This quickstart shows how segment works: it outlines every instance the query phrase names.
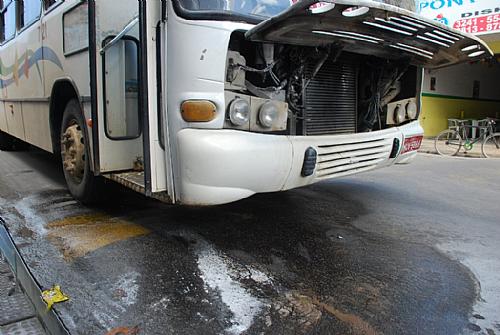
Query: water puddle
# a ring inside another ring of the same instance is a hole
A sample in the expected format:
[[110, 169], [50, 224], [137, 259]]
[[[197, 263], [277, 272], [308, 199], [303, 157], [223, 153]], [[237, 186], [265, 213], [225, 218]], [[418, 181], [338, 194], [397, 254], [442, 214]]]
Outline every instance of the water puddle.
[[147, 234], [151, 231], [141, 226], [121, 219], [102, 214], [93, 214], [88, 215], [75, 216], [51, 222], [47, 226], [47, 237], [54, 245], [60, 249], [65, 259], [70, 260], [84, 256], [88, 253], [116, 242]]

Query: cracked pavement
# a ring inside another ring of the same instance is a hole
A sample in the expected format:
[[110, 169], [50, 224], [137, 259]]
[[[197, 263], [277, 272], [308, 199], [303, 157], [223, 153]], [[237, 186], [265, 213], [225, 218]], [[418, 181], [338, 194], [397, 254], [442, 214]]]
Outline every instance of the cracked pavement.
[[0, 215], [5, 219], [24, 258], [43, 288], [59, 283], [71, 300], [54, 307], [73, 334], [104, 334], [118, 327], [138, 327], [140, 334], [466, 334], [500, 334], [500, 249], [500, 208], [494, 204], [500, 193], [499, 160], [469, 160], [420, 155], [414, 163], [327, 182], [283, 193], [263, 194], [232, 204], [206, 208], [179, 207], [163, 204], [109, 183], [106, 204], [91, 209], [73, 201], [66, 190], [58, 162], [48, 154], [33, 149], [28, 152], [0, 152]]

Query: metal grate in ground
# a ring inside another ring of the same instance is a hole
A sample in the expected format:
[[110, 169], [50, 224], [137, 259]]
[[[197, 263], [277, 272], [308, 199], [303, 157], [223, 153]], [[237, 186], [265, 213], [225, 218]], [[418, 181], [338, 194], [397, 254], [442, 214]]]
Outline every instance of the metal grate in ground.
[[32, 318], [24, 320], [4, 326], [0, 331], [0, 334], [19, 335], [35, 335], [46, 334], [46, 333], [39, 321], [35, 318]]
[[35, 311], [33, 306], [26, 296], [18, 286], [12, 273], [7, 263], [0, 253], [0, 335], [45, 335], [46, 333], [40, 322], [35, 316]]

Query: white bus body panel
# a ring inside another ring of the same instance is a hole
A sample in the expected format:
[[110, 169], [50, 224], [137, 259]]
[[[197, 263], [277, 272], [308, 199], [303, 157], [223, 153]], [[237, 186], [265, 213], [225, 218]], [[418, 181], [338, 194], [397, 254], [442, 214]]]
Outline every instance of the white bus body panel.
[[[148, 35], [152, 37], [148, 39], [147, 48], [148, 62], [148, 77], [149, 127], [150, 143], [148, 143], [150, 153], [151, 181], [152, 193], [163, 192], [167, 192], [171, 199], [175, 199], [173, 195], [174, 193], [173, 179], [171, 169], [171, 160], [168, 135], [170, 130], [167, 125], [161, 123], [159, 119], [159, 112], [165, 116], [166, 112], [167, 84], [165, 80], [167, 68], [166, 65], [167, 23], [160, 23], [161, 17], [161, 1], [151, 1], [147, 3], [147, 10]], [[156, 24], [160, 24], [161, 34], [160, 53], [161, 55], [160, 60], [161, 64], [157, 64]], [[158, 93], [157, 88], [160, 84], [164, 94], [161, 106], [162, 110], [158, 112]], [[157, 71], [159, 66], [162, 70], [161, 77], [162, 83], [157, 83]], [[165, 143], [165, 150], [161, 147], [161, 142]], [[163, 129], [163, 135], [159, 131], [161, 126]], [[161, 140], [160, 136], [165, 136]]]
[[22, 107], [20, 102], [7, 101], [3, 104], [5, 104], [5, 111], [7, 127], [8, 131], [11, 135], [25, 141], [25, 136], [23, 120], [22, 113]]
[[[62, 3], [52, 10], [44, 14], [41, 20], [41, 25], [44, 51], [50, 54], [50, 58], [43, 62], [45, 94], [47, 99], [50, 99], [55, 83], [59, 81], [65, 81], [70, 83], [76, 91], [77, 98], [81, 101], [85, 119], [91, 119], [90, 102], [90, 83], [89, 60], [88, 50], [83, 50], [79, 52], [71, 54], [65, 54], [63, 42], [63, 18], [65, 14], [81, 4], [80, 0], [70, 0]], [[92, 129], [87, 126], [86, 130], [91, 152], [92, 152]], [[49, 105], [47, 104], [44, 114], [49, 118]], [[93, 162], [93, 152], [90, 157]], [[91, 164], [92, 169], [94, 164]], [[57, 127], [60, 125], [53, 125]]]
[[[5, 94], [4, 98], [7, 127], [9, 133], [16, 137], [31, 143], [46, 143], [47, 139], [42, 137], [45, 134], [41, 131], [38, 135], [26, 137], [24, 124], [30, 121], [32, 116], [38, 109], [36, 104], [44, 101], [45, 97], [43, 83], [43, 62], [38, 62], [32, 65], [30, 61], [34, 59], [37, 60], [40, 55], [40, 49], [42, 45], [40, 31], [40, 22], [39, 20], [24, 28], [11, 40], [5, 43], [2, 47], [2, 55], [1, 60], [5, 67], [11, 67], [12, 72], [5, 77], [3, 82]], [[48, 120], [42, 119], [42, 125], [46, 124], [48, 128]], [[27, 101], [36, 101], [37, 103], [24, 103]]]
[[[69, 0], [61, 3], [47, 13], [42, 14], [41, 18], [17, 33], [17, 37], [1, 45], [1, 59], [5, 67], [13, 67], [12, 73], [3, 74], [4, 86], [1, 94], [3, 101], [0, 108], [0, 129], [31, 144], [48, 151], [52, 152], [52, 142], [49, 118], [49, 104], [53, 86], [57, 80], [67, 80], [71, 82], [77, 91], [78, 98], [82, 100], [90, 95], [88, 63], [88, 52], [84, 51], [68, 57], [64, 56], [61, 30], [63, 13], [81, 1], [75, 0]], [[86, 117], [90, 117], [89, 113]]]
[[[176, 201], [184, 203], [199, 203], [195, 198], [187, 198], [183, 190], [182, 174], [186, 172], [181, 161], [183, 158], [179, 151], [180, 145], [178, 133], [185, 128], [208, 129], [219, 129], [223, 128], [225, 113], [224, 80], [227, 50], [231, 33], [235, 30], [249, 30], [253, 25], [243, 23], [224, 21], [191, 21], [183, 19], [177, 16], [170, 1], [168, 3], [168, 19], [166, 67], [167, 99], [167, 107], [166, 116], [168, 124], [168, 137], [173, 177], [169, 179], [174, 181]], [[181, 116], [180, 109], [182, 102], [191, 99], [211, 100], [217, 107], [216, 115], [213, 121], [200, 123], [189, 123], [184, 121]], [[208, 192], [213, 196], [211, 200], [220, 204], [225, 195]], [[202, 188], [198, 196], [203, 196]]]
[[[403, 143], [405, 138], [422, 135], [423, 131], [418, 120], [402, 127], [351, 135], [299, 136], [284, 136], [268, 135], [232, 130], [216, 130], [184, 129], [178, 133], [179, 151], [179, 161], [181, 165], [181, 182], [179, 193], [182, 203], [193, 205], [215, 205], [243, 199], [256, 193], [281, 191], [308, 185], [321, 181], [368, 171], [405, 161], [415, 157], [415, 152], [410, 152], [390, 159], [394, 138]], [[305, 150], [310, 147], [314, 148], [319, 154], [315, 172], [306, 178], [301, 175]], [[328, 157], [328, 161], [322, 161], [322, 157]]]
[[[21, 106], [23, 122], [22, 126], [24, 130], [24, 140], [29, 143], [48, 151], [52, 151], [52, 146], [48, 108], [48, 96], [51, 94], [46, 92], [44, 84], [45, 80], [44, 74], [49, 62], [44, 61], [37, 63], [30, 67], [28, 58], [28, 54], [33, 53], [38, 55], [42, 49], [43, 45], [42, 24], [40, 20], [38, 20], [19, 33], [15, 40], [16, 50], [16, 59], [20, 54], [25, 53], [24, 68], [22, 79], [19, 79], [19, 84], [11, 85], [8, 89], [10, 99], [21, 99]], [[42, 56], [46, 53], [42, 51]]]
[[[415, 152], [406, 153], [395, 158], [389, 158], [392, 150], [394, 139], [399, 139], [401, 146], [406, 137], [423, 135], [423, 130], [417, 121], [401, 127], [372, 132], [344, 135], [298, 136], [270, 135], [224, 129], [225, 113], [224, 81], [226, 56], [231, 33], [236, 30], [247, 31], [254, 26], [245, 23], [217, 21], [192, 21], [179, 18], [170, 5], [169, 9], [168, 56], [168, 118], [173, 161], [176, 199], [180, 203], [192, 205], [215, 205], [239, 200], [260, 192], [270, 192], [286, 190], [311, 184], [320, 181], [370, 170], [409, 160], [415, 156]], [[359, 142], [355, 147], [372, 152], [375, 161], [366, 164], [354, 154], [340, 159], [347, 159], [351, 165], [344, 169], [318, 163], [314, 175], [307, 177], [301, 176], [305, 150], [310, 146], [321, 152], [323, 146], [340, 146], [348, 142]], [[213, 101], [217, 108], [216, 116], [212, 121], [203, 123], [187, 123], [181, 118], [180, 107], [183, 100], [200, 99]], [[367, 146], [373, 139], [382, 143], [382, 151]], [[320, 172], [320, 168], [330, 172]]]
[[46, 103], [40, 103], [22, 102], [25, 136], [25, 141], [47, 151], [52, 151], [52, 145], [50, 129], [49, 116]]
[[72, 54], [65, 54], [63, 43], [63, 18], [64, 14], [81, 3], [77, 0], [66, 1], [53, 10], [44, 15], [42, 19], [43, 33], [43, 46], [54, 53], [55, 58], [51, 61], [44, 61], [44, 67], [45, 89], [46, 97], [50, 97], [54, 84], [58, 80], [67, 80], [72, 82], [77, 91], [78, 96], [87, 100], [90, 98], [90, 85], [89, 56], [87, 50]]
[[[14, 38], [0, 46], [0, 57], [4, 68], [13, 68], [12, 73], [2, 73], [2, 80], [0, 110], [0, 130], [4, 131], [43, 149], [52, 152], [53, 148], [49, 111], [54, 85], [62, 81], [70, 83], [81, 103], [85, 119], [91, 119], [91, 102], [89, 56], [89, 50], [84, 38], [79, 41], [83, 46], [76, 50], [65, 50], [64, 41], [65, 27], [78, 38], [78, 34], [88, 34], [88, 3], [77, 0], [65, 0], [57, 3], [50, 9], [42, 13], [39, 19], [16, 34]], [[97, 40], [96, 49], [97, 68], [98, 112], [100, 163], [101, 172], [112, 172], [132, 169], [136, 161], [143, 158], [143, 149], [142, 136], [128, 140], [112, 140], [106, 136], [104, 107], [102, 61], [100, 51], [104, 39], [120, 32], [129, 21], [138, 15], [138, 2], [134, 0], [119, 1], [96, 0]], [[149, 127], [151, 131], [150, 149], [151, 153], [152, 191], [157, 192], [165, 191], [167, 175], [165, 164], [165, 152], [160, 145], [156, 107], [156, 78], [153, 74], [147, 78], [150, 88], [150, 109]], [[155, 27], [160, 14], [160, 1], [149, 2], [149, 8], [150, 36], [155, 36]], [[147, 42], [150, 73], [154, 74], [156, 70], [156, 47], [154, 39]], [[80, 23], [79, 30], [72, 24], [64, 24], [64, 18], [70, 17], [75, 9], [81, 12], [76, 21]], [[139, 103], [137, 97], [127, 96], [125, 106]], [[92, 148], [92, 128], [86, 127], [90, 148]], [[138, 25], [128, 34], [138, 39]], [[56, 129], [61, 125], [56, 124], [52, 126]], [[90, 159], [94, 160], [92, 151]]]

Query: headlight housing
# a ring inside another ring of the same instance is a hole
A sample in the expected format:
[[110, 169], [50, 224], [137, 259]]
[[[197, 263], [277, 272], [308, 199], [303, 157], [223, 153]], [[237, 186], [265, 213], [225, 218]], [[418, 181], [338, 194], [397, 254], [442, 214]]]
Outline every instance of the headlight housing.
[[386, 125], [400, 125], [406, 121], [413, 120], [417, 120], [419, 111], [416, 98], [406, 98], [398, 101], [390, 102], [386, 107]]
[[245, 100], [240, 98], [236, 98], [232, 100], [229, 106], [229, 118], [232, 123], [237, 126], [242, 126], [249, 122], [250, 114], [250, 104]]
[[404, 108], [402, 106], [398, 105], [394, 110], [394, 116], [395, 122], [396, 124], [400, 124], [404, 122], [406, 118], [406, 112]]
[[265, 128], [271, 128], [279, 118], [279, 110], [275, 103], [271, 101], [268, 101], [261, 106], [259, 110], [259, 121], [261, 125]]
[[406, 113], [409, 119], [413, 120], [417, 118], [418, 115], [418, 111], [416, 103], [413, 101], [409, 101], [406, 105]]
[[288, 103], [278, 100], [273, 100], [247, 95], [241, 93], [225, 91], [226, 109], [226, 116], [224, 124], [225, 128], [251, 131], [256, 132], [281, 132], [287, 130], [288, 118]]

